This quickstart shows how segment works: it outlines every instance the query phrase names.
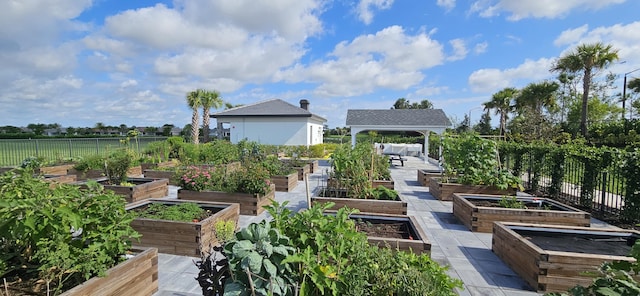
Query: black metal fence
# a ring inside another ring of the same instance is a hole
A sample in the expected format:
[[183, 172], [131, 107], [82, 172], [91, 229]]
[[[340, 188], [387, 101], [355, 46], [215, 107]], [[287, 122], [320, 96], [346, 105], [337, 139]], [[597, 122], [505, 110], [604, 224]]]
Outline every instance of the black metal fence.
[[164, 141], [167, 137], [140, 137], [127, 142], [122, 142], [123, 138], [63, 138], [41, 139], [0, 139], [0, 166], [17, 166], [21, 164], [23, 160], [29, 157], [42, 157], [48, 160], [56, 160], [81, 157], [98, 154], [102, 155], [107, 154], [114, 149], [128, 145], [133, 149], [140, 152], [151, 142], [160, 141]]
[[[607, 166], [596, 171], [591, 171], [586, 166], [584, 161], [578, 157], [567, 155], [561, 163], [556, 163], [547, 155], [537, 162], [543, 164], [536, 167], [533, 152], [527, 152], [521, 156], [521, 168], [519, 172], [526, 190], [536, 194], [540, 194], [582, 209], [589, 212], [594, 216], [601, 219], [618, 219], [624, 204], [625, 187], [626, 181], [619, 162], [613, 161]], [[505, 167], [514, 170], [515, 160], [512, 155], [505, 157]]]

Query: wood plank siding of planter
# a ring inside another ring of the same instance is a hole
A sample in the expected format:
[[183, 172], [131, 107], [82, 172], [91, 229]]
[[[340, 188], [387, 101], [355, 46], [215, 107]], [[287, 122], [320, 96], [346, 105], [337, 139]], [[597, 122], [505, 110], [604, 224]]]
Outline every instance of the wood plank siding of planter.
[[[591, 214], [553, 200], [542, 198], [536, 199], [549, 205], [553, 205], [559, 210], [505, 208], [499, 207], [478, 206], [471, 202], [473, 200], [481, 200], [486, 199], [500, 200], [501, 196], [495, 195], [467, 194], [453, 193], [453, 214], [470, 230], [476, 232], [492, 232], [493, 228], [493, 222], [497, 221], [508, 222], [534, 223], [589, 227]], [[527, 197], [517, 198], [522, 201], [530, 201], [534, 199]]]
[[75, 175], [44, 175], [43, 177], [45, 182], [64, 184], [72, 183], [77, 181], [77, 176]]
[[275, 185], [271, 183], [271, 190], [264, 195], [256, 195], [245, 193], [231, 193], [215, 191], [200, 191], [202, 192], [179, 189], [178, 192], [178, 199], [186, 200], [203, 201], [230, 203], [238, 203], [240, 206], [240, 214], [245, 215], [258, 215], [265, 210], [262, 206], [270, 205], [275, 198]]
[[430, 186], [430, 178], [433, 177], [440, 177], [442, 176], [442, 172], [438, 170], [433, 170], [417, 169], [417, 179], [421, 186], [427, 187]]
[[311, 165], [307, 164], [301, 167], [294, 167], [294, 169], [296, 169], [298, 173], [298, 180], [303, 182], [305, 174], [310, 173], [310, 166]]
[[346, 198], [319, 197], [315, 196], [311, 198], [312, 204], [320, 203], [321, 204], [332, 202], [336, 204], [328, 210], [337, 210], [343, 207], [347, 207], [353, 209], [357, 209], [362, 213], [380, 214], [399, 215], [407, 215], [407, 202], [402, 200], [382, 200], [368, 199]]
[[[115, 193], [124, 197], [127, 203], [132, 203], [152, 198], [156, 198], [168, 196], [168, 179], [137, 178], [127, 178], [127, 182], [134, 183], [134, 186], [127, 186], [102, 184], [106, 190], [113, 190]], [[102, 177], [95, 180], [99, 182], [106, 182], [107, 178]], [[75, 184], [86, 187], [86, 182], [78, 182]]]
[[64, 165], [46, 166], [41, 167], [36, 171], [39, 173], [45, 175], [67, 175], [69, 170], [73, 168], [74, 164], [68, 164]]
[[[507, 222], [509, 223], [496, 222], [493, 229], [492, 248], [493, 252], [500, 258], [532, 287], [539, 292], [565, 292], [576, 285], [589, 286], [598, 274], [598, 268], [605, 262], [611, 262], [615, 260], [633, 262], [637, 261], [632, 257], [596, 254], [549, 250], [543, 249], [529, 240], [528, 236], [533, 235], [531, 231], [547, 233], [546, 236], [554, 236], [554, 233], [561, 233], [592, 234], [616, 237], [624, 235], [638, 234], [638, 232], [629, 230], [562, 226], [556, 225], [547, 225]], [[523, 230], [529, 231], [525, 237], [517, 232]], [[588, 244], [587, 239], [581, 244]]]
[[288, 175], [281, 175], [271, 176], [270, 178], [271, 182], [275, 185], [275, 190], [281, 192], [290, 192], [297, 186], [298, 182], [298, 174], [299, 173], [295, 172]]
[[[233, 220], [237, 226], [239, 215], [239, 204], [204, 202], [194, 202], [204, 209], [217, 210], [212, 216], [198, 222], [189, 222], [173, 221], [144, 218], [135, 218], [130, 225], [142, 236], [139, 241], [134, 240], [133, 245], [139, 247], [153, 247], [158, 249], [158, 252], [186, 256], [199, 257], [204, 249], [205, 250], [217, 243], [214, 233], [216, 221]], [[136, 208], [143, 207], [151, 203], [174, 204], [189, 202], [194, 201], [187, 201], [175, 200], [171, 201], [165, 200], [149, 200], [136, 204], [129, 205], [125, 208], [130, 211]]]
[[429, 192], [436, 198], [442, 201], [453, 201], [453, 193], [466, 193], [483, 194], [506, 195], [515, 195], [517, 191], [515, 188], [509, 188], [504, 191], [493, 186], [481, 185], [468, 185], [456, 183], [443, 183], [439, 177], [431, 177], [430, 179]]
[[61, 296], [110, 296], [119, 295], [142, 296], [150, 296], [158, 291], [158, 250], [155, 248], [145, 248], [141, 250], [134, 257], [122, 262], [114, 267], [106, 271], [106, 277], [95, 277], [61, 294]]

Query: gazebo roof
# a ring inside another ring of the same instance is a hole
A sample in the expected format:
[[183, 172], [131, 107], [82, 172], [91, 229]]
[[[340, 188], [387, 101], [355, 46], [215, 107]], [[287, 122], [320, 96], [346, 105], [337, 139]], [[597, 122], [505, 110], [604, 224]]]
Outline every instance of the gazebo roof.
[[451, 122], [442, 109], [373, 109], [369, 110], [365, 109], [351, 109], [347, 111], [346, 125], [352, 127], [358, 126], [361, 127], [385, 127], [390, 128], [394, 127], [401, 128], [403, 127], [413, 129], [421, 127], [425, 129], [436, 128], [447, 128], [452, 126]]

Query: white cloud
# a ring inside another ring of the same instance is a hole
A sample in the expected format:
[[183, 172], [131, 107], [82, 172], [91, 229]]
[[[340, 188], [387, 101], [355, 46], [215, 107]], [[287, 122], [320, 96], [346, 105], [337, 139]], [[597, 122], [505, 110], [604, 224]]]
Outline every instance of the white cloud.
[[361, 0], [358, 4], [356, 9], [356, 13], [359, 19], [364, 23], [368, 25], [373, 21], [374, 14], [373, 10], [383, 10], [391, 8], [392, 4], [393, 4], [394, 0]]
[[279, 73], [276, 77], [287, 82], [312, 82], [320, 84], [315, 91], [319, 96], [354, 96], [370, 93], [379, 88], [402, 90], [418, 84], [424, 77], [421, 71], [443, 63], [445, 58], [442, 45], [425, 33], [420, 33], [416, 35], [407, 35], [401, 26], [392, 26], [373, 34], [358, 36], [350, 42], [342, 42], [337, 45], [331, 55], [332, 59], [314, 62], [308, 66], [298, 65]]
[[577, 9], [586, 10], [597, 10], [607, 6], [623, 3], [627, 0], [539, 0], [533, 1], [511, 0], [480, 0], [473, 3], [469, 11], [473, 13], [477, 12], [483, 17], [493, 17], [498, 15], [503, 11], [509, 13], [508, 20], [517, 21], [526, 18], [557, 18], [564, 17], [572, 11]]
[[473, 50], [475, 54], [481, 54], [486, 52], [488, 47], [488, 43], [486, 42], [482, 42], [480, 43], [479, 43], [474, 46], [474, 50]]
[[527, 83], [553, 76], [549, 71], [553, 63], [553, 59], [542, 58], [534, 61], [527, 59], [522, 64], [515, 68], [504, 69], [504, 70], [491, 68], [487, 69], [482, 69], [475, 71], [469, 76], [468, 81], [472, 91], [478, 93], [488, 93], [495, 92], [506, 87], [520, 87], [522, 82]]
[[449, 11], [455, 8], [456, 2], [456, 0], [437, 0], [437, 5], [443, 8], [447, 11]]
[[573, 29], [569, 29], [562, 32], [554, 41], [554, 45], [559, 46], [570, 44], [571, 44], [581, 39], [588, 30], [588, 25], [586, 24], [579, 27]]
[[454, 39], [449, 41], [449, 42], [453, 49], [453, 53], [451, 56], [447, 57], [447, 60], [452, 61], [460, 60], [465, 58], [468, 53], [468, 51], [466, 47], [465, 41], [461, 39]]

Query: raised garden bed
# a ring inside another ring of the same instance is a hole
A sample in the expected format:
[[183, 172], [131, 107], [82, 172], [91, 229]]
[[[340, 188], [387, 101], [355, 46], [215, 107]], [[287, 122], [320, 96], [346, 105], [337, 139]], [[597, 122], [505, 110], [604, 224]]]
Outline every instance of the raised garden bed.
[[[124, 197], [127, 203], [132, 203], [151, 198], [156, 198], [168, 196], [168, 179], [136, 178], [127, 178], [127, 182], [135, 185], [133, 186], [125, 186], [108, 184], [108, 181], [105, 177], [95, 179], [97, 182], [103, 185], [106, 190], [111, 190]], [[86, 182], [83, 182], [78, 185], [86, 186]]]
[[66, 165], [45, 166], [41, 167], [36, 171], [39, 173], [45, 175], [67, 175], [69, 170], [73, 168], [74, 164], [64, 164]]
[[449, 201], [453, 200], [453, 193], [487, 194], [496, 195], [515, 195], [517, 191], [515, 188], [510, 188], [502, 190], [493, 186], [481, 185], [469, 185], [451, 182], [447, 183], [443, 183], [439, 177], [430, 177], [429, 192], [436, 198], [442, 201]]
[[162, 161], [164, 162], [152, 163], [141, 163], [141, 167], [143, 172], [146, 170], [157, 168], [161, 168], [174, 167], [178, 165], [180, 163], [176, 161]]
[[472, 231], [483, 232], [492, 232], [494, 221], [512, 222], [535, 223], [560, 225], [589, 227], [591, 215], [588, 213], [553, 200], [544, 198], [522, 197], [518, 197], [517, 201], [527, 208], [508, 208], [500, 207], [499, 202], [502, 197], [493, 195], [469, 194], [453, 193], [453, 214], [468, 228]]
[[306, 173], [310, 173], [310, 166], [311, 165], [307, 164], [301, 167], [293, 167], [293, 169], [297, 170], [298, 175], [298, 179], [299, 181], [303, 181]]
[[127, 172], [127, 176], [130, 177], [141, 177], [143, 174], [142, 166], [140, 165], [136, 165], [138, 166], [133, 166], [128, 169]]
[[[207, 251], [209, 247], [215, 245], [217, 241], [214, 234], [214, 229], [216, 221], [222, 221], [233, 220], [237, 225], [239, 214], [239, 205], [237, 204], [206, 202], [194, 202], [204, 209], [211, 211], [212, 215], [205, 219], [194, 222], [187, 222], [142, 218], [135, 218], [130, 225], [142, 236], [139, 241], [133, 241], [133, 246], [146, 247], [153, 247], [158, 249], [158, 252], [179, 255], [199, 257], [202, 251]], [[171, 200], [150, 200], [137, 204], [133, 204], [126, 207], [127, 211], [133, 211], [147, 207], [150, 203], [159, 203], [167, 205], [175, 205], [191, 201]]]
[[73, 168], [69, 169], [68, 174], [71, 174], [76, 175], [77, 180], [80, 181], [90, 179], [95, 179], [100, 178], [104, 176], [104, 171], [102, 170], [95, 169], [91, 169], [84, 171], [82, 171]]
[[[382, 186], [392, 190], [396, 189], [395, 188], [395, 183], [393, 179], [389, 179], [391, 180], [374, 180], [370, 183], [372, 188], [377, 188], [378, 186]], [[333, 178], [328, 178], [327, 181], [327, 187], [334, 188], [343, 188], [345, 187], [341, 185], [341, 180], [340, 180]]]
[[95, 277], [61, 294], [61, 296], [67, 296], [94, 295], [98, 296], [117, 295], [150, 296], [158, 291], [158, 250], [155, 248], [146, 248], [143, 250], [133, 250], [139, 252], [134, 257], [122, 262], [114, 267], [106, 271], [106, 277]]
[[354, 214], [349, 217], [355, 221], [357, 230], [366, 233], [370, 244], [393, 249], [405, 251], [411, 251], [417, 254], [429, 254], [431, 249], [431, 245], [426, 235], [413, 216], [399, 215], [366, 215]]
[[172, 185], [176, 186], [178, 185], [178, 181], [176, 177], [176, 172], [171, 170], [161, 170], [147, 169], [149, 170], [144, 170], [144, 177], [146, 178], [161, 179], [167, 179], [169, 180], [169, 184]]
[[195, 191], [180, 189], [178, 191], [178, 199], [186, 200], [203, 201], [229, 203], [238, 203], [240, 206], [240, 214], [245, 215], [258, 215], [265, 210], [262, 206], [270, 205], [275, 198], [275, 185], [271, 184], [271, 189], [266, 195], [242, 193], [231, 193], [216, 191]]
[[[347, 207], [353, 209], [357, 209], [362, 213], [384, 214], [395, 215], [407, 215], [407, 202], [399, 198], [396, 200], [384, 200], [368, 199], [350, 198], [339, 194], [334, 197], [327, 197], [315, 196], [311, 197], [312, 204], [332, 202], [336, 204], [330, 209], [332, 211], [337, 210], [343, 207]], [[345, 191], [334, 191], [340, 193]]]
[[421, 186], [425, 186], [426, 187], [430, 186], [430, 178], [433, 177], [438, 177], [442, 176], [442, 172], [439, 170], [434, 170], [418, 169], [417, 172], [417, 180]]
[[640, 233], [631, 230], [578, 227], [517, 223], [508, 223], [496, 222], [493, 229], [492, 250], [499, 257], [520, 276], [534, 289], [540, 292], [566, 291], [576, 285], [588, 286], [598, 274], [597, 270], [603, 262], [620, 261], [636, 262], [633, 257], [628, 257], [631, 248], [627, 243], [627, 239], [634, 234], [639, 235]]
[[275, 185], [275, 189], [276, 191], [285, 192], [290, 192], [296, 187], [298, 183], [298, 174], [295, 172], [288, 175], [281, 175], [271, 176], [270, 178], [271, 182]]
[[76, 175], [44, 175], [43, 177], [45, 182], [58, 183], [65, 184], [72, 183], [77, 181], [77, 179]]

